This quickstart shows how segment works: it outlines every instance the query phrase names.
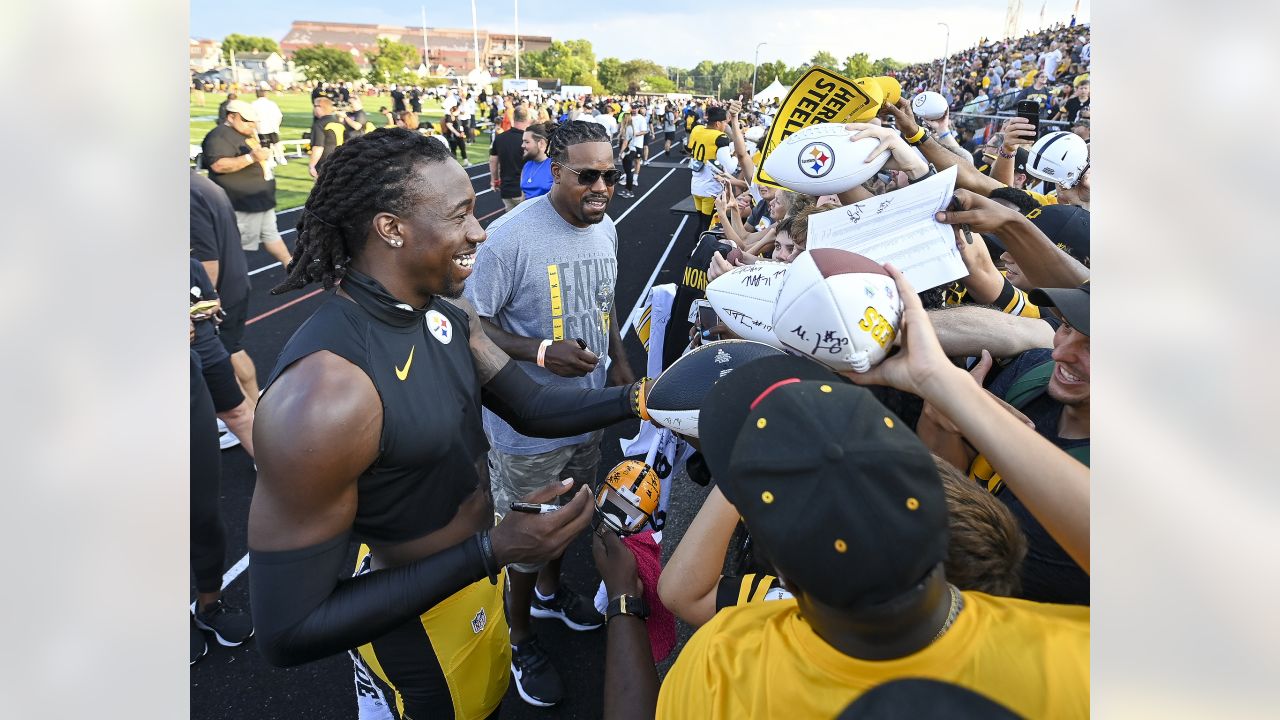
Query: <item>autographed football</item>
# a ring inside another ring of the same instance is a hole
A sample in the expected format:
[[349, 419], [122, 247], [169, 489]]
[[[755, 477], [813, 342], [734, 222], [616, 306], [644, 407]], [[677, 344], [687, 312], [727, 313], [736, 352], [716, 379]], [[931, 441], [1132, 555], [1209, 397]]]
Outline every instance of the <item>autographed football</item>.
[[774, 334], [788, 350], [810, 357], [837, 371], [866, 372], [885, 358], [898, 332], [902, 314], [902, 303], [893, 279], [880, 264], [864, 256], [833, 248], [814, 248], [800, 255], [790, 266], [776, 300], [773, 318]]
[[754, 341], [733, 339], [707, 343], [679, 358], [656, 379], [646, 397], [647, 412], [655, 424], [667, 428], [680, 435], [698, 438], [698, 418], [703, 399], [718, 380], [748, 362], [763, 357], [784, 354], [779, 349]]
[[710, 282], [706, 289], [706, 297], [723, 324], [737, 337], [764, 343], [777, 347], [779, 343], [773, 332], [772, 318], [774, 305], [780, 288], [790, 266], [784, 263], [759, 261], [751, 265], [739, 266]]
[[911, 100], [911, 107], [917, 117], [928, 120], [938, 120], [945, 114], [948, 108], [947, 101], [941, 94], [931, 91], [926, 91], [918, 94]]
[[891, 154], [886, 151], [868, 163], [868, 156], [880, 143], [876, 138], [866, 138], [853, 142], [848, 139], [855, 133], [845, 129], [843, 123], [820, 123], [797, 131], [780, 143], [764, 160], [763, 169], [774, 181], [791, 190], [816, 196], [844, 192], [860, 185], [875, 175], [888, 160]]

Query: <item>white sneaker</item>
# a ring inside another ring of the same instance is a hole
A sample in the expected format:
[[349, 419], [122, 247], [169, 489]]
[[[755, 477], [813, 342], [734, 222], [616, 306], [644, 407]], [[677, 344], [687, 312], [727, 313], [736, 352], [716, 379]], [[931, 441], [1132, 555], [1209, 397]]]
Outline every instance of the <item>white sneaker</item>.
[[229, 430], [227, 430], [221, 434], [219, 441], [221, 450], [226, 450], [240, 444], [240, 439]]

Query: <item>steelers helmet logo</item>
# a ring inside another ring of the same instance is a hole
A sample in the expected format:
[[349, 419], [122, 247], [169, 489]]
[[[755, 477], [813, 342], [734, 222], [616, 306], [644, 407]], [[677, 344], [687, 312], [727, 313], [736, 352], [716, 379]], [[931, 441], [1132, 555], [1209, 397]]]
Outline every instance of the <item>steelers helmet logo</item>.
[[803, 147], [798, 156], [798, 164], [802, 173], [809, 178], [821, 178], [830, 172], [834, 165], [834, 154], [830, 146], [822, 142], [813, 142]]
[[449, 320], [441, 313], [431, 309], [426, 315], [427, 326], [431, 334], [442, 343], [447, 345], [451, 342], [453, 334], [453, 328]]

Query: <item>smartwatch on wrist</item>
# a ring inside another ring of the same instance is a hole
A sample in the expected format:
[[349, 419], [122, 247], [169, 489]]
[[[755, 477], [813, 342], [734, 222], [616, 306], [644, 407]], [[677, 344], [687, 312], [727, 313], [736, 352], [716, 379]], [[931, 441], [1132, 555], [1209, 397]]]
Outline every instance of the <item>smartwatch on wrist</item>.
[[643, 597], [625, 594], [612, 599], [607, 606], [606, 615], [606, 623], [617, 615], [630, 615], [645, 620], [649, 615], [649, 609]]

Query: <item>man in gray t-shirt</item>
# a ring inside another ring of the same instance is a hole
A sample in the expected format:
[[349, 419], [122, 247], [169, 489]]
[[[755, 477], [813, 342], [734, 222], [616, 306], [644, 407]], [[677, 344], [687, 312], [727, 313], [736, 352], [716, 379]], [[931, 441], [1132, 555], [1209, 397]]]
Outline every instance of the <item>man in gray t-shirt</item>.
[[[474, 305], [488, 336], [539, 383], [596, 388], [635, 381], [620, 338], [615, 306], [617, 233], [613, 221], [605, 214], [618, 178], [609, 137], [601, 124], [571, 120], [549, 137], [553, 184], [549, 193], [519, 205], [489, 226], [488, 240], [480, 246], [464, 294]], [[595, 630], [605, 621], [589, 599], [560, 586], [558, 559], [545, 565], [508, 565], [510, 587], [506, 604], [510, 627], [513, 672], [521, 698], [535, 706], [556, 705], [564, 696], [559, 674], [531, 631], [530, 616], [558, 618], [573, 630]], [[489, 462], [495, 508], [504, 514], [515, 500], [565, 476], [595, 486], [601, 433], [555, 439], [524, 437], [486, 409], [483, 424], [491, 446]], [[606, 375], [603, 357], [607, 351], [612, 362]]]

